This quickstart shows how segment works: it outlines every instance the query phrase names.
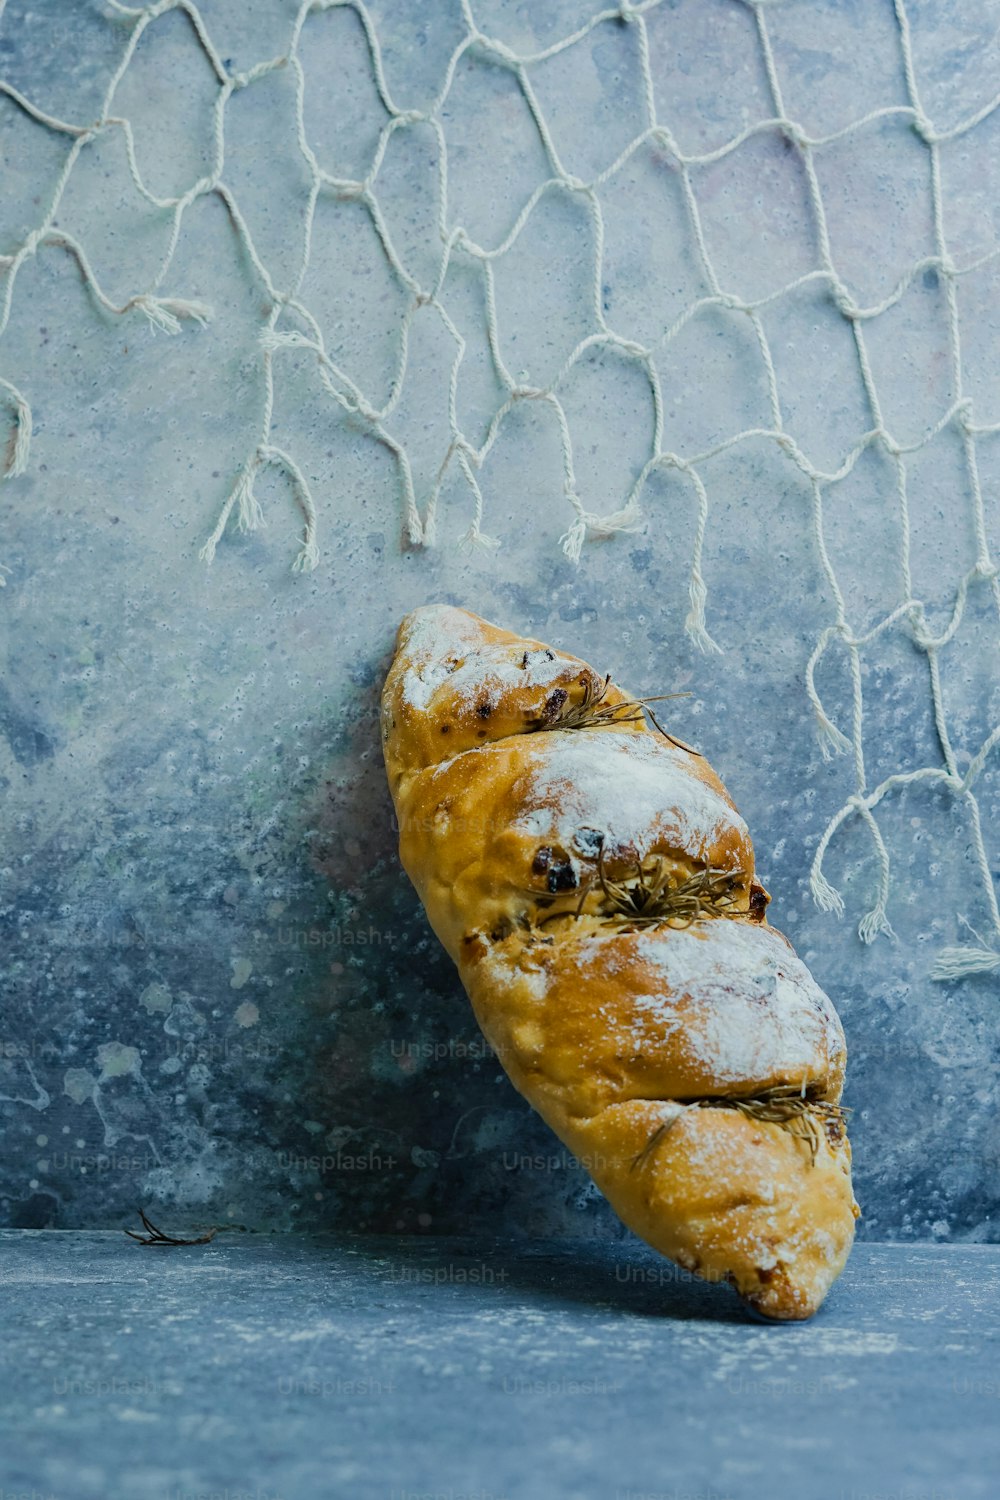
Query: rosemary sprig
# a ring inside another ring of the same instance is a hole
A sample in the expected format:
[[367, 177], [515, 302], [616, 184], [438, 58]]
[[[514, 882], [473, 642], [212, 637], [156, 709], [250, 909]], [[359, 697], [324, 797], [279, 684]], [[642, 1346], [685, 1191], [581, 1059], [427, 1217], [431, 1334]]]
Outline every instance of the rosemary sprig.
[[780, 1085], [752, 1097], [726, 1096], [710, 1096], [683, 1102], [683, 1108], [673, 1119], [658, 1126], [631, 1164], [631, 1171], [641, 1167], [665, 1136], [676, 1124], [685, 1110], [695, 1108], [734, 1109], [750, 1119], [778, 1124], [809, 1144], [812, 1164], [815, 1165], [824, 1133], [831, 1144], [837, 1144], [842, 1140], [849, 1109], [839, 1105], [809, 1097], [808, 1093], [793, 1085]]
[[747, 910], [735, 905], [740, 893], [736, 888], [745, 875], [744, 870], [724, 871], [706, 868], [676, 884], [672, 884], [668, 863], [656, 854], [645, 860], [637, 859], [635, 877], [621, 881], [610, 880], [604, 866], [603, 836], [598, 846], [596, 879], [583, 884], [575, 909], [563, 908], [548, 912], [535, 924], [540, 927], [561, 918], [581, 918], [585, 913], [585, 907], [597, 884], [601, 889], [603, 905], [593, 916], [624, 922], [628, 927], [670, 925], [676, 930], [684, 930], [701, 918], [747, 918], [759, 920], [752, 904]]
[[739, 893], [736, 887], [745, 874], [744, 870], [724, 871], [705, 868], [677, 884], [672, 884], [668, 865], [655, 855], [648, 860], [637, 860], [635, 877], [622, 882], [608, 879], [604, 866], [604, 843], [598, 849], [597, 875], [608, 909], [605, 915], [625, 918], [632, 926], [668, 923], [684, 929], [701, 917], [731, 917], [748, 915], [734, 906]]
[[543, 730], [571, 730], [641, 722], [647, 714], [655, 727], [670, 743], [700, 758], [700, 752], [666, 731], [648, 705], [670, 699], [693, 696], [688, 691], [626, 700], [616, 704], [605, 702], [612, 676], [608, 673], [599, 688], [592, 677], [582, 677], [583, 697], [579, 702], [571, 702], [565, 690], [559, 690], [552, 694], [545, 706], [543, 717], [534, 727]]
[[204, 1234], [197, 1237], [188, 1238], [169, 1235], [156, 1227], [142, 1209], [137, 1209], [138, 1215], [146, 1232], [145, 1234], [126, 1228], [124, 1232], [139, 1243], [148, 1246], [188, 1246], [210, 1243], [221, 1230], [234, 1228], [243, 1229], [242, 1225], [221, 1225], [209, 1227]]

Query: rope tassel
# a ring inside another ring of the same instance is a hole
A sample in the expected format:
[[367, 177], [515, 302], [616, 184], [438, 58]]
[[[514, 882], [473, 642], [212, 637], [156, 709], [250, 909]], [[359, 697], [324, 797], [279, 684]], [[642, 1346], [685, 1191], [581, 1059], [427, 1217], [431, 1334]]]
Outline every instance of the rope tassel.
[[858, 935], [864, 943], [871, 944], [881, 933], [893, 939], [895, 934], [888, 920], [884, 906], [881, 900], [861, 919], [858, 928]]
[[29, 404], [17, 389], [7, 381], [0, 380], [0, 384], [9, 394], [10, 401], [14, 408], [14, 421], [4, 467], [0, 473], [0, 477], [14, 479], [26, 471], [32, 433], [32, 416]]
[[817, 701], [813, 703], [817, 737], [824, 760], [830, 760], [833, 755], [843, 753], [851, 749], [851, 742], [828, 717]]
[[942, 949], [937, 956], [931, 972], [931, 979], [942, 983], [975, 975], [1000, 971], [1000, 953], [986, 947], [965, 946]]
[[143, 295], [135, 298], [128, 305], [141, 311], [147, 318], [152, 326], [170, 335], [177, 335], [181, 330], [181, 320], [193, 321], [204, 327], [214, 314], [210, 306], [199, 302], [182, 299], [156, 297]]
[[253, 482], [256, 469], [255, 464], [244, 470], [236, 484], [233, 495], [238, 510], [237, 529], [241, 532], [252, 532], [266, 526], [261, 506], [253, 490]]
[[460, 539], [459, 546], [466, 552], [477, 551], [487, 555], [491, 555], [500, 548], [501, 544], [499, 540], [483, 532], [475, 525], [471, 525]]
[[685, 633], [703, 652], [723, 654], [722, 649], [709, 634], [706, 626], [705, 609], [707, 601], [707, 589], [700, 572], [694, 571], [692, 575], [689, 587], [690, 610], [685, 620]]
[[817, 906], [822, 910], [835, 912], [837, 916], [843, 916], [845, 908], [842, 896], [827, 880], [820, 869], [814, 867], [810, 879], [810, 889]]

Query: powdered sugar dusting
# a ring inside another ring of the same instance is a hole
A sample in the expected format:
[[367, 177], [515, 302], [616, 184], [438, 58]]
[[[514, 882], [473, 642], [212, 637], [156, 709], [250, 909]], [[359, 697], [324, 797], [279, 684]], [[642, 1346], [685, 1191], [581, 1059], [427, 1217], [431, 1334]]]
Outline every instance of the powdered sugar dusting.
[[549, 732], [539, 737], [532, 768], [515, 787], [515, 800], [525, 808], [514, 826], [539, 837], [593, 855], [593, 831], [604, 834], [605, 846], [646, 850], [658, 832], [669, 832], [673, 846], [696, 859], [731, 829], [748, 840], [746, 824], [722, 797], [690, 773], [686, 763], [691, 758], [658, 735], [582, 729]]

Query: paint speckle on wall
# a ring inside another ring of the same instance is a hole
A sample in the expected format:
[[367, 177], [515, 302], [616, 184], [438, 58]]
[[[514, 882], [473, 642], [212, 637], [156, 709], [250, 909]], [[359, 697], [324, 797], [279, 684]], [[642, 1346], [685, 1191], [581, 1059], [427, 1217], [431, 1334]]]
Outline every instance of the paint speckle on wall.
[[140, 1054], [137, 1048], [124, 1044], [119, 1041], [111, 1041], [97, 1048], [97, 1060], [100, 1067], [100, 1083], [138, 1071], [140, 1064]]
[[83, 1104], [92, 1098], [96, 1084], [96, 1080], [87, 1070], [76, 1068], [69, 1068], [64, 1075], [64, 1091], [76, 1104]]
[[157, 981], [148, 985], [139, 996], [139, 1004], [143, 1006], [150, 1015], [169, 1012], [172, 1004], [172, 996], [170, 987]]

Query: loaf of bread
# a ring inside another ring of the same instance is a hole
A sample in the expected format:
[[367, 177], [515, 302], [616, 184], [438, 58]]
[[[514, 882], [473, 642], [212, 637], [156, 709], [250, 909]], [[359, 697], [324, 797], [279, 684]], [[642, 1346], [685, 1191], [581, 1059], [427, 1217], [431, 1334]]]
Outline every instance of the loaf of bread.
[[482, 1030], [513, 1083], [587, 1169], [625, 1223], [657, 1250], [702, 1279], [728, 1282], [764, 1317], [800, 1320], [813, 1314], [848, 1259], [856, 1215], [841, 1098], [846, 1054], [842, 1029], [833, 1006], [783, 936], [766, 922], [767, 894], [755, 880], [751, 836], [719, 779], [698, 752], [666, 733], [647, 708], [582, 661], [489, 624], [463, 609], [434, 605], [415, 610], [402, 623], [382, 699], [382, 746], [399, 825], [401, 858], [438, 937], [457, 965]]

